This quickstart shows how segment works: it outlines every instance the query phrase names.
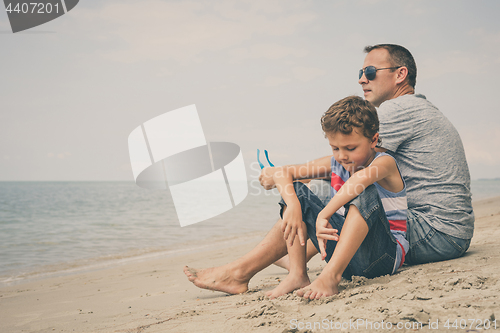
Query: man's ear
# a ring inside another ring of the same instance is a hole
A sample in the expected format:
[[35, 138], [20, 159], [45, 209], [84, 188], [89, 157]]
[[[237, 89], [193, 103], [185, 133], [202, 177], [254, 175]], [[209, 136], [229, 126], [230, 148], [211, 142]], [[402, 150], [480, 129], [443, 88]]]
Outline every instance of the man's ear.
[[397, 69], [397, 73], [396, 84], [399, 84], [405, 81], [408, 75], [408, 71], [407, 67], [404, 66]]

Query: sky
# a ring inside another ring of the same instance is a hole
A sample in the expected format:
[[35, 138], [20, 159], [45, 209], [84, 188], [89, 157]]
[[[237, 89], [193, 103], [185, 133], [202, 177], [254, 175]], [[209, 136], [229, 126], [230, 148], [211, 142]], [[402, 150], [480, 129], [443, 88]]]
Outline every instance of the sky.
[[241, 147], [248, 175], [256, 176], [256, 149], [267, 149], [272, 162], [277, 165], [303, 162], [331, 154], [330, 148], [321, 130], [320, 116], [336, 101], [349, 95], [363, 95], [357, 76], [364, 59], [363, 47], [380, 43], [394, 43], [407, 47], [416, 59], [418, 71], [416, 92], [423, 94], [447, 116], [462, 136], [472, 179], [500, 177], [500, 108], [496, 91], [500, 74], [500, 2], [495, 0], [394, 1], [386, 0], [333, 1], [259, 0], [239, 1], [81, 0], [75, 8], [58, 19], [26, 31], [13, 34], [5, 11], [0, 9], [0, 181], [82, 181], [133, 180], [128, 151], [128, 135], [142, 123], [166, 112], [192, 104], [196, 105], [207, 141], [233, 142]]

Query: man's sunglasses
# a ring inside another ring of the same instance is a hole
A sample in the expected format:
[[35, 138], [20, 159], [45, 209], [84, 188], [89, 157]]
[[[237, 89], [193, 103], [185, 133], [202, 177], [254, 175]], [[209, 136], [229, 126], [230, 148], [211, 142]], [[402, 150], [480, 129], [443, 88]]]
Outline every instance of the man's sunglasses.
[[396, 69], [402, 67], [402, 66], [393, 67], [385, 68], [378, 68], [378, 69], [373, 66], [368, 66], [363, 69], [359, 70], [359, 79], [361, 79], [364, 73], [366, 78], [369, 80], [374, 80], [376, 76], [376, 72], [380, 70], [391, 69]]

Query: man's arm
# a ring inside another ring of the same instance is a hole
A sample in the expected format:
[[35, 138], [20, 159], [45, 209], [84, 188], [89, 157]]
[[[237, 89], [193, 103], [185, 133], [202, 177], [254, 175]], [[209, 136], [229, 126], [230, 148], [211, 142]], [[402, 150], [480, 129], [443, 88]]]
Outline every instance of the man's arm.
[[379, 134], [382, 141], [381, 144], [382, 148], [393, 152], [397, 151], [399, 146], [414, 135], [415, 125], [415, 121], [410, 110], [402, 107], [396, 100], [388, 100], [381, 104], [377, 111], [379, 122]]

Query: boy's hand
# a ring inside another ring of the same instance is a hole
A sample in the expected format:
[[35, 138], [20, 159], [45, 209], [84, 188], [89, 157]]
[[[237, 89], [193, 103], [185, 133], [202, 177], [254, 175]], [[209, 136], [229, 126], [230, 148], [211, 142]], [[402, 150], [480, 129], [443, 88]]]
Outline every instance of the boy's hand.
[[338, 234], [338, 230], [334, 229], [329, 222], [329, 219], [323, 218], [318, 216], [316, 223], [316, 234], [321, 255], [321, 259], [324, 260], [326, 257], [326, 244], [328, 240], [338, 241], [339, 237]]
[[302, 225], [303, 225], [302, 220], [302, 214], [300, 206], [296, 207], [288, 206], [283, 215], [282, 226], [282, 230], [284, 234], [284, 239], [288, 242], [289, 246], [293, 246], [294, 240], [296, 235], [298, 235], [300, 243], [303, 247], [305, 245], [304, 232]]
[[263, 186], [266, 190], [270, 190], [276, 187], [276, 185], [273, 176], [274, 178], [274, 173], [276, 168], [272, 167], [266, 167], [261, 170], [261, 173], [259, 177], [259, 181], [262, 187]]

